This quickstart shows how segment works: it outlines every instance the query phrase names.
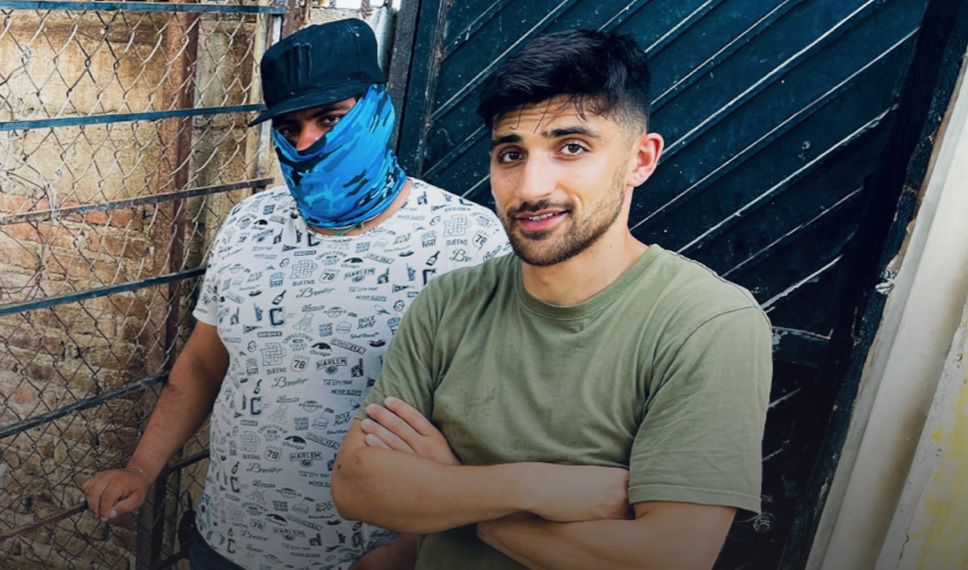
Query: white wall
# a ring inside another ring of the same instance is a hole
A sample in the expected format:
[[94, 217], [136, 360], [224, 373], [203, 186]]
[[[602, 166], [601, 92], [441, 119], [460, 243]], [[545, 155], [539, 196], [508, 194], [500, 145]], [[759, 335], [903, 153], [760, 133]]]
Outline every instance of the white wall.
[[[845, 447], [829, 494], [808, 565], [809, 570], [860, 570], [877, 569], [963, 570], [968, 568], [968, 535], [955, 546], [948, 532], [964, 535], [968, 522], [963, 487], [968, 487], [968, 479], [953, 480], [959, 458], [968, 456], [968, 427], [964, 368], [959, 360], [965, 349], [961, 336], [968, 299], [968, 83], [961, 81], [941, 132], [932, 166], [922, 190], [922, 203], [905, 247], [893, 265], [897, 270], [878, 335], [868, 359]], [[962, 549], [960, 564], [935, 566], [942, 549]], [[942, 504], [956, 505], [961, 511], [944, 516]], [[968, 476], [967, 460], [959, 472]]]

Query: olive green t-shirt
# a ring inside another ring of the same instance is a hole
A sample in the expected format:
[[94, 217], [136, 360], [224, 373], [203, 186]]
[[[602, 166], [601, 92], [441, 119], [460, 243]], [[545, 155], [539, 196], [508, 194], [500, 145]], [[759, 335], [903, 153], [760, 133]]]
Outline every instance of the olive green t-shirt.
[[[729, 506], [758, 513], [761, 478], [761, 443], [771, 376], [771, 330], [767, 317], [746, 290], [722, 279], [703, 266], [653, 244], [629, 270], [602, 292], [576, 306], [557, 306], [538, 301], [523, 288], [519, 260], [512, 254], [438, 277], [425, 288], [411, 306], [387, 352], [382, 373], [366, 402], [381, 403], [387, 395], [401, 398], [433, 420], [465, 466], [527, 461], [624, 467], [630, 470], [629, 502], [670, 501]], [[473, 524], [421, 538], [418, 569], [525, 568], [477, 539]]]

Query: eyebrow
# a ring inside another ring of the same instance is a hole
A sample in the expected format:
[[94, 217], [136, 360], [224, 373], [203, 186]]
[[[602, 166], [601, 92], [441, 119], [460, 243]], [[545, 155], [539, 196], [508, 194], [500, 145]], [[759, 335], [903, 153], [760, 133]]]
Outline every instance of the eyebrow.
[[521, 137], [516, 134], [509, 134], [496, 138], [492, 138], [491, 143], [491, 149], [492, 149], [502, 144], [509, 143], [517, 143], [522, 141]]
[[582, 126], [574, 126], [554, 129], [550, 132], [546, 131], [541, 134], [547, 138], [557, 138], [574, 135], [582, 135], [595, 138], [600, 138], [600, 133], [593, 129]]
[[[576, 135], [581, 135], [594, 138], [600, 138], [601, 134], [596, 130], [582, 126], [573, 126], [554, 129], [549, 131], [542, 131], [541, 135], [545, 138], [552, 139]], [[491, 140], [491, 149], [502, 144], [511, 143], [518, 143], [522, 141], [521, 136], [516, 134], [508, 134]]]

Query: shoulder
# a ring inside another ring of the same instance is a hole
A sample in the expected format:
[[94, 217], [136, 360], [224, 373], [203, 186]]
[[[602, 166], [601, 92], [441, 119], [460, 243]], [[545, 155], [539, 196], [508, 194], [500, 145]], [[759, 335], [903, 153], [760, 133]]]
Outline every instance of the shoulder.
[[[636, 290], [636, 300], [625, 308], [631, 312], [648, 304], [638, 326], [638, 336], [646, 345], [654, 391], [677, 371], [693, 370], [697, 367], [711, 366], [718, 370], [716, 378], [737, 378], [736, 374], [760, 378], [768, 385], [773, 338], [772, 328], [768, 317], [748, 290], [723, 278], [705, 265], [677, 254], [660, 249], [640, 281], [645, 285]], [[696, 381], [704, 377], [696, 374]]]
[[279, 185], [254, 194], [245, 198], [233, 207], [226, 219], [225, 223], [238, 223], [247, 218], [257, 218], [262, 216], [287, 214], [296, 205], [285, 185]]
[[643, 277], [641, 290], [644, 294], [653, 295], [657, 309], [682, 325], [697, 327], [717, 317], [734, 314], [756, 314], [767, 326], [770, 322], [752, 294], [745, 288], [722, 277], [701, 263], [653, 245], [655, 260]]
[[295, 211], [295, 204], [286, 186], [277, 186], [247, 197], [235, 205], [228, 213], [218, 229], [217, 236], [213, 246], [213, 252], [217, 256], [242, 249], [245, 243], [254, 235], [265, 230], [267, 226], [286, 222], [288, 217]]
[[410, 213], [425, 220], [429, 247], [441, 248], [441, 257], [444, 264], [440, 272], [445, 272], [454, 268], [477, 264], [510, 251], [510, 246], [503, 225], [491, 209], [456, 195], [418, 179], [412, 179], [413, 187], [408, 203], [413, 203]]
[[489, 229], [502, 229], [500, 222], [497, 217], [491, 209], [419, 179], [411, 178], [413, 186], [412, 191], [417, 197], [418, 203], [424, 203], [432, 210], [440, 214], [464, 214], [468, 216], [467, 222]]
[[516, 274], [517, 257], [511, 253], [494, 257], [476, 265], [458, 268], [436, 277], [428, 283], [420, 295], [427, 301], [442, 309], [464, 308], [482, 303], [486, 305], [500, 288], [510, 287]]

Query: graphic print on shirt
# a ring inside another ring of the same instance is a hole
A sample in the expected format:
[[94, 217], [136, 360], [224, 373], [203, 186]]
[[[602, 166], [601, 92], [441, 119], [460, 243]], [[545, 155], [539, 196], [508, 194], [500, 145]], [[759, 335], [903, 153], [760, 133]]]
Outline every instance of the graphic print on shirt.
[[275, 188], [242, 201], [230, 214], [216, 240], [195, 313], [198, 320], [216, 326], [231, 360], [211, 416], [210, 466], [198, 514], [198, 529], [213, 548], [225, 557], [248, 568], [344, 568], [371, 547], [390, 541], [396, 535], [364, 524], [340, 519], [329, 496], [330, 474], [338, 449], [363, 399], [379, 375], [385, 350], [412, 300], [429, 280], [452, 269], [475, 264], [510, 251], [501, 223], [486, 209], [414, 179], [411, 194], [398, 212], [378, 227], [354, 237], [321, 236], [306, 225], [285, 187]]

